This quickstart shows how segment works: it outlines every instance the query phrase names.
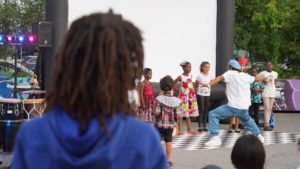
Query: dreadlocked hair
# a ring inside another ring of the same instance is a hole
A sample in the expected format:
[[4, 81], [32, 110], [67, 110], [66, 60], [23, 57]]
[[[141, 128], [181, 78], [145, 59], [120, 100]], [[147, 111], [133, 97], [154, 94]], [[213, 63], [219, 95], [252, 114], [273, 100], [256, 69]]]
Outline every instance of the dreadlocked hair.
[[142, 39], [139, 29], [130, 22], [123, 19], [121, 15], [116, 15], [111, 12], [105, 13], [97, 13], [82, 17], [73, 22], [67, 34], [65, 35], [63, 43], [56, 57], [54, 70], [50, 90], [47, 96], [47, 109], [50, 110], [56, 107], [60, 107], [65, 111], [73, 118], [79, 122], [81, 133], [85, 132], [91, 119], [97, 118], [101, 127], [109, 133], [108, 129], [105, 122], [105, 117], [112, 117], [118, 112], [122, 112], [126, 115], [131, 115], [131, 112], [128, 100], [128, 91], [135, 88], [135, 82], [141, 78], [143, 66], [144, 58]]

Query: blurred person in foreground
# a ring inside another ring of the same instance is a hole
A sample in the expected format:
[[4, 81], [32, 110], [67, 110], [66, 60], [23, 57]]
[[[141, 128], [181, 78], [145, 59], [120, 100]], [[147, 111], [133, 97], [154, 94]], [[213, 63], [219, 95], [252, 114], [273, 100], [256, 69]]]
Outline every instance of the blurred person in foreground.
[[259, 139], [253, 135], [242, 135], [236, 142], [232, 150], [231, 157], [232, 164], [234, 165], [236, 169], [264, 169], [265, 160], [266, 156], [265, 150], [263, 145]]
[[97, 13], [82, 17], [73, 22], [55, 59], [52, 83], [47, 98], [47, 111], [43, 117], [26, 122], [20, 129], [16, 140], [11, 169], [100, 169], [167, 169], [167, 162], [157, 133], [154, 128], [131, 116], [131, 112], [127, 92], [135, 88], [135, 80], [140, 78], [142, 73], [144, 57], [141, 35], [139, 29], [130, 22], [123, 19], [121, 15], [114, 15], [111, 10], [108, 14]]

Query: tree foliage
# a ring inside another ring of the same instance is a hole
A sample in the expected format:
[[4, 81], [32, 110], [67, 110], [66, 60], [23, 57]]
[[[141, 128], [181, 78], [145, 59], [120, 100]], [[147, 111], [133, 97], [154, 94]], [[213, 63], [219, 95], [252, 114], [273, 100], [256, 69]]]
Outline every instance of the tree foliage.
[[13, 1], [13, 2], [8, 1], [8, 2], [5, 3], [0, 5], [0, 14], [1, 12], [0, 19], [0, 32], [6, 34], [11, 34], [15, 32], [17, 32], [19, 26], [18, 26], [21, 21], [19, 15], [20, 17], [20, 12], [18, 3]]
[[31, 31], [31, 27], [32, 21], [35, 21], [44, 20], [45, 16], [45, 0], [6, 0], [6, 2], [1, 4], [0, 5], [0, 32], [7, 34], [16, 34], [20, 32], [24, 32], [26, 33]]
[[[45, 0], [5, 0], [5, 2], [1, 3], [0, 4], [0, 34], [9, 34], [16, 35], [20, 33], [24, 33], [26, 34], [31, 32], [32, 23], [33, 21], [37, 21], [44, 20], [45, 16]], [[7, 56], [9, 56], [16, 52], [12, 46], [3, 46], [0, 50], [0, 57]], [[27, 52], [32, 53], [32, 51], [36, 51], [34, 47], [23, 47], [23, 51], [27, 50]]]
[[[287, 78], [296, 75], [300, 73], [300, 48], [299, 44], [300, 40], [299, 27], [300, 12], [299, 7], [299, 1], [291, 0], [236, 0], [235, 31], [235, 39], [234, 41], [236, 49], [243, 49], [250, 52], [250, 60], [255, 63], [255, 62], [272, 61], [275, 67], [275, 70], [278, 71], [282, 78]], [[284, 71], [281, 65], [286, 65], [289, 71]]]

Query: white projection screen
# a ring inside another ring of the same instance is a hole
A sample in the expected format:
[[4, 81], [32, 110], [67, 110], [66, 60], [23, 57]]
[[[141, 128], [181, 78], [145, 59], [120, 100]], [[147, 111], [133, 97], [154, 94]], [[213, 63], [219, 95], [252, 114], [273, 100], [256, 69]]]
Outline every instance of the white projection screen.
[[153, 71], [152, 82], [158, 82], [160, 78], [166, 75], [171, 75], [174, 79], [183, 72], [179, 65], [181, 61], [186, 60], [192, 63], [192, 76], [194, 80], [199, 72], [199, 66], [202, 61], [209, 61], [211, 64], [211, 74], [215, 76], [216, 54], [216, 34], [217, 12], [217, 0], [190, 0], [188, 1], [178, 0], [95, 0], [69, 0], [69, 24], [80, 16], [89, 14], [93, 12], [106, 12], [111, 8], [115, 13], [120, 14], [126, 19], [131, 21], [142, 31], [142, 35], [144, 39], [145, 61], [144, 67], [150, 67]]

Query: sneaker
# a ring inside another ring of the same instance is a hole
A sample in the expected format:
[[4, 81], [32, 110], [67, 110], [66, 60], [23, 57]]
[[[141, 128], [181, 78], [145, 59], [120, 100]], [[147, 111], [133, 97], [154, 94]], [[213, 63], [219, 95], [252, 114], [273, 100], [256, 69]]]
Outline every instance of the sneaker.
[[268, 126], [264, 126], [263, 130], [266, 131], [272, 131], [273, 129]]
[[264, 144], [265, 140], [263, 136], [260, 134], [256, 136], [258, 137], [257, 138]]
[[208, 128], [205, 127], [203, 130], [204, 132], [208, 132]]
[[203, 129], [202, 128], [198, 128], [197, 130], [199, 133], [203, 132]]
[[211, 137], [211, 139], [207, 142], [203, 145], [211, 147], [214, 146], [218, 146], [222, 144], [221, 140], [219, 136], [215, 136]]

